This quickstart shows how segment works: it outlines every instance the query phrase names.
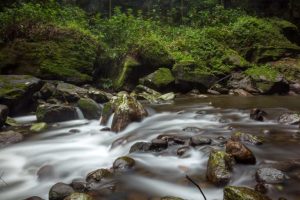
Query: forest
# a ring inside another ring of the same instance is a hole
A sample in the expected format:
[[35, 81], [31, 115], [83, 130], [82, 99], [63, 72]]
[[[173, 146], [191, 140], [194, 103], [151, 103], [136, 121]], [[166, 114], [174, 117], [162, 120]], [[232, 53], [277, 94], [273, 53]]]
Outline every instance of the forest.
[[295, 0], [66, 0], [1, 0], [0, 5], [0, 200], [207, 200], [299, 200], [300, 192], [300, 1]]

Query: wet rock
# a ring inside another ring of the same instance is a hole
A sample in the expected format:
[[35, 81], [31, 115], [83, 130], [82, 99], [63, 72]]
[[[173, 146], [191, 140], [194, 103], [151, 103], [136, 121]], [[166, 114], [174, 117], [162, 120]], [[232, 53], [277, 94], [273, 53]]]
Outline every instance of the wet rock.
[[143, 99], [145, 99], [149, 102], [155, 104], [157, 104], [167, 102], [172, 100], [175, 98], [175, 94], [172, 92], [164, 94], [160, 94], [162, 93], [156, 91], [152, 89], [142, 85], [138, 85], [136, 88], [137, 92], [137, 96]]
[[224, 188], [224, 200], [270, 200], [269, 198], [260, 193], [255, 191], [255, 190], [245, 187], [228, 186]]
[[233, 89], [229, 91], [230, 96], [231, 95], [238, 96], [246, 97], [253, 96], [253, 95], [246, 91], [242, 89]]
[[65, 121], [78, 119], [78, 116], [75, 107], [64, 105], [43, 104], [41, 105], [39, 105], [36, 112], [37, 120], [41, 122], [52, 123]]
[[285, 113], [281, 115], [278, 120], [279, 123], [287, 125], [299, 125], [300, 123], [300, 114], [296, 113]]
[[259, 183], [255, 185], [255, 189], [258, 193], [259, 192], [263, 194], [266, 194], [268, 190], [267, 185], [263, 183]]
[[225, 152], [221, 151], [213, 150], [210, 154], [207, 166], [207, 172], [206, 174], [209, 181], [216, 185], [224, 185], [228, 183], [229, 182], [232, 175], [231, 173], [234, 162], [234, 161], [233, 157]]
[[136, 122], [141, 120], [148, 115], [147, 111], [144, 108], [140, 102], [139, 102], [133, 97], [129, 95], [125, 92], [120, 92], [117, 96], [113, 97], [110, 102], [105, 105], [103, 109], [101, 120], [101, 124], [105, 123], [107, 120], [110, 113], [114, 113], [114, 115], [112, 125], [112, 131], [117, 132], [119, 132], [126, 128], [131, 122]]
[[77, 104], [79, 108], [82, 112], [85, 118], [88, 119], [99, 119], [99, 118], [101, 115], [101, 107], [93, 100], [89, 98], [80, 98], [80, 99], [77, 103]]
[[12, 144], [18, 143], [22, 141], [23, 139], [23, 135], [17, 132], [11, 131], [8, 131], [4, 132], [0, 132], [0, 147], [4, 147], [9, 145]]
[[66, 200], [93, 200], [95, 199], [91, 196], [87, 194], [83, 193], [72, 193], [72, 194], [68, 196], [65, 198], [63, 199]]
[[285, 180], [285, 174], [281, 171], [274, 168], [262, 168], [257, 170], [256, 175], [257, 182], [267, 183], [270, 184], [274, 184], [283, 183]]
[[98, 103], [104, 103], [109, 101], [109, 100], [114, 96], [110, 94], [101, 90], [95, 89], [97, 88], [89, 87], [88, 92], [88, 97], [92, 99]]
[[25, 199], [23, 200], [45, 200], [37, 196], [33, 196]]
[[151, 141], [150, 150], [155, 151], [161, 151], [168, 148], [168, 142], [164, 140], [160, 139], [155, 139]]
[[256, 108], [255, 108], [251, 110], [250, 115], [250, 119], [257, 121], [264, 121], [266, 116], [267, 116], [267, 113], [264, 111], [260, 109]]
[[40, 90], [39, 92], [40, 94], [40, 98], [44, 99], [44, 100], [48, 99], [54, 95], [56, 91], [56, 85], [52, 83], [48, 82], [46, 82]]
[[97, 170], [96, 170], [92, 172], [91, 172], [87, 175], [86, 180], [88, 182], [99, 182], [103, 179], [112, 178], [113, 175], [109, 170], [105, 169], [99, 169]]
[[73, 133], [73, 134], [82, 132], [78, 129], [71, 129], [70, 128], [69, 133]]
[[198, 133], [202, 131], [203, 130], [197, 127], [187, 127], [182, 130], [186, 132]]
[[141, 79], [140, 80], [140, 84], [144, 85], [148, 87], [153, 88], [160, 91], [168, 89], [174, 83], [175, 79], [172, 74], [171, 70], [167, 68], [159, 68], [159, 69], [152, 73]]
[[221, 93], [215, 90], [210, 89], [206, 91], [208, 92], [207, 93], [214, 95], [220, 95]]
[[42, 86], [43, 84], [41, 80], [32, 76], [24, 75], [0, 75], [0, 104], [3, 104], [8, 106], [10, 110], [10, 112], [14, 114], [17, 113], [23, 112], [24, 110], [28, 110], [28, 109], [33, 102], [33, 94], [39, 90]]
[[259, 145], [263, 144], [263, 139], [260, 138], [254, 135], [241, 132], [236, 132], [231, 135], [231, 140], [235, 141], [239, 141], [244, 142], [255, 145]]
[[163, 135], [159, 135], [157, 138], [157, 139], [161, 139], [167, 141], [169, 145], [180, 145], [185, 144], [188, 140], [189, 142], [190, 137], [183, 136], [179, 135], [175, 135], [161, 134]]
[[185, 146], [178, 148], [177, 153], [178, 156], [183, 157], [187, 156], [188, 152], [190, 152], [192, 148], [189, 146]]
[[226, 144], [226, 153], [227, 153], [233, 156], [237, 162], [237, 163], [250, 164], [254, 164], [256, 163], [256, 159], [251, 150], [249, 149], [244, 145], [240, 142], [238, 141], [228, 140]]
[[167, 197], [162, 197], [161, 200], [184, 200], [184, 199], [177, 197], [165, 196]]
[[129, 152], [131, 153], [138, 152], [146, 152], [150, 151], [150, 149], [151, 143], [145, 142], [138, 142], [132, 145]]
[[119, 172], [125, 172], [132, 169], [135, 165], [135, 160], [129, 157], [125, 156], [123, 157], [118, 158], [114, 161], [113, 166], [114, 171]]
[[1, 129], [3, 125], [4, 125], [8, 115], [9, 111], [8, 107], [5, 105], [1, 105], [0, 103], [0, 129]]
[[73, 193], [74, 193], [74, 191], [72, 187], [64, 183], [56, 183], [56, 184], [52, 186], [49, 192], [49, 200], [64, 200], [64, 198], [65, 198]]
[[50, 179], [54, 178], [55, 174], [54, 171], [54, 167], [50, 165], [44, 165], [46, 166], [42, 166], [37, 172], [38, 179], [41, 181]]
[[103, 128], [99, 131], [108, 132], [112, 130], [108, 127], [105, 127]]
[[196, 146], [205, 145], [211, 144], [212, 140], [209, 138], [204, 137], [200, 135], [194, 135], [196, 136], [192, 136], [190, 141], [192, 146]]
[[33, 124], [30, 128], [30, 131], [33, 132], [38, 133], [46, 130], [48, 127], [47, 123], [43, 122], [39, 122], [41, 123], [37, 123]]
[[84, 179], [74, 179], [71, 183], [71, 187], [77, 192], [84, 192], [86, 190], [87, 184]]
[[82, 88], [72, 84], [61, 82], [59, 82], [56, 87], [56, 92], [54, 96], [54, 97], [64, 102], [77, 102], [80, 98], [85, 96], [88, 94], [88, 90], [84, 88]]
[[252, 77], [255, 83], [255, 85], [258, 91], [263, 94], [287, 94], [289, 91], [289, 85], [282, 75], [279, 74], [275, 77], [271, 78], [264, 75], [256, 76], [258, 75], [252, 76]]

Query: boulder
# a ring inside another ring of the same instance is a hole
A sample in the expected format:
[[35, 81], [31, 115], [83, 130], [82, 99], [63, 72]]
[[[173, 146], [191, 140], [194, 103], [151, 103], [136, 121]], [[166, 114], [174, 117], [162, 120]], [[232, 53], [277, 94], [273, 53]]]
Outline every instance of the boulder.
[[8, 107], [5, 105], [1, 105], [0, 103], [0, 129], [1, 129], [3, 125], [4, 125], [8, 115], [9, 111]]
[[206, 175], [209, 181], [216, 185], [223, 185], [227, 184], [230, 180], [232, 174], [231, 174], [234, 161], [233, 157], [225, 152], [221, 151], [213, 150], [210, 154], [207, 166], [207, 170]]
[[46, 82], [40, 90], [39, 92], [40, 96], [40, 98], [44, 99], [45, 100], [46, 100], [51, 97], [56, 93], [56, 85], [54, 83], [50, 82]]
[[289, 125], [299, 125], [300, 123], [300, 114], [298, 113], [286, 113], [282, 114], [278, 119], [278, 122], [282, 124]]
[[228, 186], [224, 188], [224, 200], [271, 200], [268, 197], [252, 189], [246, 187]]
[[38, 180], [43, 181], [43, 180], [47, 180], [51, 179], [55, 177], [55, 171], [53, 166], [51, 165], [45, 165], [40, 168], [39, 169], [37, 172]]
[[251, 110], [250, 113], [250, 119], [252, 119], [256, 121], [264, 121], [266, 116], [267, 116], [267, 113], [264, 111], [260, 109], [256, 108], [255, 108]]
[[154, 139], [151, 141], [150, 150], [155, 151], [161, 151], [168, 148], [168, 142], [166, 140], [160, 139]]
[[23, 135], [17, 132], [13, 131], [7, 131], [5, 132], [0, 132], [0, 147], [4, 147], [8, 145], [18, 143], [22, 141], [23, 139]]
[[159, 68], [159, 69], [143, 78], [139, 80], [140, 84], [141, 84], [151, 88], [153, 88], [160, 91], [168, 89], [172, 84], [173, 82], [174, 84], [175, 79], [172, 74], [171, 70], [167, 68]]
[[132, 153], [136, 152], [140, 153], [141, 152], [146, 152], [150, 151], [150, 149], [151, 143], [145, 142], [138, 142], [134, 144], [131, 147], [129, 152]]
[[240, 132], [236, 132], [231, 135], [231, 140], [235, 141], [239, 141], [244, 142], [255, 145], [261, 145], [263, 143], [263, 139], [260, 138], [254, 135], [246, 133]]
[[61, 82], [59, 82], [56, 87], [56, 91], [54, 95], [55, 97], [56, 98], [63, 101], [64, 102], [75, 102], [79, 100], [80, 98], [85, 96], [88, 94], [88, 90], [84, 88], [82, 88], [72, 84]]
[[76, 111], [75, 107], [70, 106], [66, 105], [48, 104], [41, 104], [43, 105], [39, 105], [36, 111], [37, 120], [40, 122], [52, 123], [65, 121], [78, 119], [77, 111]]
[[125, 172], [132, 169], [135, 165], [135, 160], [130, 157], [124, 156], [122, 157], [120, 157], [115, 160], [113, 164], [113, 170], [116, 172]]
[[101, 124], [105, 124], [107, 121], [111, 113], [114, 113], [113, 121], [111, 130], [115, 132], [119, 132], [126, 128], [131, 122], [136, 122], [140, 121], [149, 114], [147, 112], [144, 108], [140, 102], [138, 101], [132, 96], [125, 92], [119, 92], [118, 95], [112, 98], [111, 101], [105, 104], [102, 112], [101, 123]]
[[145, 99], [151, 103], [156, 104], [170, 101], [174, 99], [175, 98], [175, 94], [172, 92], [164, 94], [160, 94], [162, 93], [156, 91], [152, 89], [142, 85], [138, 85], [136, 88], [137, 92], [137, 96], [143, 99]]
[[59, 182], [61, 183], [56, 183], [56, 184], [52, 186], [49, 192], [49, 200], [64, 200], [65, 198], [73, 193], [74, 193], [74, 191], [72, 187], [67, 184], [63, 183]]
[[209, 138], [204, 137], [200, 135], [194, 135], [196, 136], [192, 136], [190, 142], [192, 146], [198, 146], [211, 144], [212, 140]]
[[105, 169], [99, 169], [97, 170], [96, 170], [92, 172], [91, 172], [87, 175], [86, 180], [88, 183], [93, 182], [99, 182], [103, 179], [112, 178], [113, 176], [113, 175], [109, 170]]
[[72, 193], [72, 194], [63, 199], [64, 200], [93, 200], [95, 199], [91, 196], [87, 194], [83, 193]]
[[80, 178], [72, 180], [71, 185], [73, 189], [77, 192], [82, 192], [86, 191], [87, 185], [86, 181], [84, 179]]
[[291, 91], [297, 94], [300, 94], [300, 83], [292, 83], [294, 84], [290, 84], [290, 91]]
[[251, 150], [249, 149], [244, 145], [240, 142], [238, 141], [228, 140], [226, 144], [226, 152], [234, 157], [237, 163], [250, 164], [254, 164], [256, 163], [256, 159]]
[[284, 182], [286, 178], [285, 174], [281, 171], [277, 169], [273, 168], [262, 168], [257, 170], [256, 175], [257, 182], [265, 183], [270, 184], [277, 184], [282, 183]]
[[10, 110], [10, 112], [14, 114], [22, 112], [28, 109], [33, 102], [33, 94], [39, 90], [42, 86], [43, 84], [41, 80], [32, 76], [24, 75], [0, 75], [0, 104], [3, 104], [8, 106]]
[[259, 92], [255, 89], [255, 87], [253, 80], [250, 77], [245, 74], [239, 73], [232, 73], [230, 78], [227, 83], [227, 87], [231, 89], [242, 89], [246, 91], [247, 92], [251, 93], [255, 93]]
[[48, 126], [47, 123], [43, 122], [39, 122], [41, 123], [37, 123], [33, 124], [30, 128], [30, 131], [33, 132], [37, 133], [47, 130]]
[[99, 118], [101, 115], [101, 107], [93, 100], [89, 98], [80, 98], [80, 99], [77, 103], [77, 104], [79, 108], [82, 112], [85, 118], [88, 119], [99, 119]]

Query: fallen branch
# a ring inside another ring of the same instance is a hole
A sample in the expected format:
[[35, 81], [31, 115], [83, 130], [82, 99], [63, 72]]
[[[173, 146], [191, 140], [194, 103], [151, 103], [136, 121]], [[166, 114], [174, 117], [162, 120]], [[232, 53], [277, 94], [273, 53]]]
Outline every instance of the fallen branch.
[[187, 175], [186, 174], [186, 178], [193, 184], [198, 188], [204, 198], [204, 200], [208, 200], [207, 199], [205, 195], [200, 186]]
[[1, 181], [7, 186], [9, 185], [4, 181], [2, 177], [3, 177], [4, 173], [3, 171], [0, 176], [0, 181]]

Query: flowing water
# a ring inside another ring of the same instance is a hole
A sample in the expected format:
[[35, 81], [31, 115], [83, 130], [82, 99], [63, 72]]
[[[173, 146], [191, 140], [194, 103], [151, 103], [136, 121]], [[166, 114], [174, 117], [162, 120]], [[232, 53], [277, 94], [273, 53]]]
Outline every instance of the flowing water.
[[[124, 187], [128, 192], [133, 191], [141, 196], [133, 199], [144, 199], [148, 196], [165, 196], [169, 195], [191, 200], [203, 199], [199, 191], [191, 183], [186, 180], [185, 175], [191, 176], [202, 188], [208, 200], [221, 200], [223, 196], [223, 188], [218, 188], [208, 183], [205, 177], [206, 167], [210, 148], [223, 148], [225, 140], [235, 131], [241, 131], [265, 137], [265, 144], [258, 146], [247, 145], [253, 152], [257, 159], [257, 165], [235, 165], [231, 185], [255, 186], [255, 172], [259, 167], [268, 165], [285, 166], [300, 158], [300, 135], [298, 126], [291, 126], [281, 125], [276, 122], [277, 117], [282, 113], [289, 111], [300, 111], [299, 97], [225, 97], [220, 96], [200, 99], [194, 98], [179, 98], [173, 104], [159, 105], [146, 105], [150, 115], [141, 122], [131, 124], [122, 132], [118, 134], [102, 131], [98, 121], [90, 121], [83, 119], [56, 124], [52, 129], [44, 133], [34, 135], [22, 143], [5, 148], [0, 150], [0, 169], [3, 173], [2, 179], [8, 184], [0, 181], [0, 200], [17, 200], [36, 195], [46, 199], [51, 186], [58, 182], [70, 183], [74, 178], [84, 178], [88, 172], [101, 168], [110, 168], [114, 160], [120, 156], [129, 155], [136, 160], [139, 170], [123, 178]], [[212, 145], [196, 148], [182, 158], [176, 157], [176, 151], [180, 146], [173, 146], [159, 153], [137, 153], [129, 154], [129, 149], [137, 141], [149, 141], [164, 133], [188, 136], [199, 134], [213, 139]], [[284, 184], [270, 186], [268, 195], [274, 199], [283, 196], [290, 200], [300, 199], [300, 168], [290, 168], [286, 170], [288, 179]], [[269, 114], [266, 122], [256, 122], [249, 119], [249, 110], [254, 107], [263, 108]], [[40, 180], [37, 175], [38, 170], [44, 166], [52, 166], [52, 179]], [[15, 119], [22, 123], [35, 121], [35, 116], [24, 116]], [[123, 199], [115, 195], [110, 199]], [[187, 127], [197, 127], [192, 129]]]

